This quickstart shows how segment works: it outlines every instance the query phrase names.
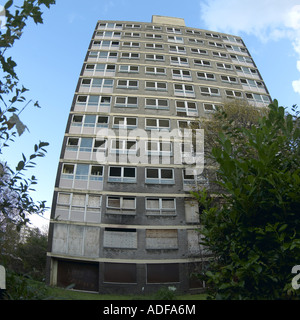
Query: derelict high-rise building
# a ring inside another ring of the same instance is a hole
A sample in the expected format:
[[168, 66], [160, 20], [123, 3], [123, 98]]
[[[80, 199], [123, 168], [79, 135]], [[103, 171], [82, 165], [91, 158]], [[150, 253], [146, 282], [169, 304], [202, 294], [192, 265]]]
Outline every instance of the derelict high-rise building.
[[263, 80], [242, 39], [236, 36], [187, 27], [183, 19], [158, 16], [152, 16], [152, 22], [98, 21], [82, 68], [68, 120], [59, 163], [50, 222], [47, 276], [49, 284], [63, 286], [75, 283], [75, 289], [102, 292], [138, 293], [155, 291], [161, 286], [175, 286], [180, 291], [191, 291], [201, 289], [204, 284], [190, 276], [194, 271], [199, 269], [208, 257], [207, 253], [199, 244], [199, 216], [197, 204], [190, 195], [191, 189], [209, 186], [205, 165], [203, 170], [203, 150], [201, 146], [201, 134], [195, 139], [187, 140], [184, 132], [191, 129], [196, 130], [214, 110], [228, 99], [243, 99], [258, 107], [267, 106], [271, 100]]

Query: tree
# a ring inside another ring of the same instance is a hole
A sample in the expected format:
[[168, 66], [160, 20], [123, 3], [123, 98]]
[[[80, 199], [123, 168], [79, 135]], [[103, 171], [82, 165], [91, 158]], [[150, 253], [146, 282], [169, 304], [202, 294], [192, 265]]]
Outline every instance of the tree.
[[222, 191], [219, 195], [219, 202], [209, 189], [193, 193], [202, 208], [201, 219], [201, 233], [204, 237], [203, 243], [211, 252], [212, 258], [206, 270], [200, 277], [208, 283], [210, 296], [219, 299], [286, 299], [294, 297], [300, 297], [300, 292], [293, 289], [291, 285], [293, 275], [290, 270], [300, 262], [300, 171], [299, 167], [300, 159], [300, 139], [299, 112], [293, 107], [294, 115], [286, 113], [283, 107], [278, 107], [278, 103], [275, 99], [269, 106], [269, 113], [260, 119], [257, 124], [245, 128], [235, 127], [229, 127], [223, 132], [219, 133], [218, 145], [212, 149], [212, 156], [217, 165], [218, 184]]
[[[48, 9], [56, 0], [24, 0], [22, 6], [16, 6], [11, 9], [14, 2], [11, 0], [4, 5], [6, 20], [5, 28], [6, 32], [0, 31], [0, 63], [2, 67], [2, 79], [0, 83], [0, 154], [4, 155], [4, 149], [8, 147], [10, 142], [14, 141], [15, 137], [23, 134], [27, 127], [21, 121], [20, 116], [23, 111], [32, 101], [26, 102], [25, 94], [28, 90], [23, 86], [19, 86], [19, 80], [15, 70], [16, 62], [10, 57], [5, 57], [8, 51], [21, 36], [24, 28], [28, 19], [32, 18], [35, 23], [43, 23], [41, 7], [45, 5]], [[34, 158], [44, 157], [46, 152], [45, 147], [49, 144], [46, 142], [40, 142], [34, 146], [34, 151], [29, 157], [22, 154], [22, 158], [14, 170], [5, 162], [0, 164], [0, 184], [1, 188], [0, 201], [0, 222], [9, 221], [17, 224], [19, 229], [29, 221], [28, 214], [43, 214], [46, 209], [45, 201], [38, 202], [34, 202], [29, 193], [34, 190], [33, 187], [37, 182], [36, 178], [33, 174], [30, 178], [25, 178], [25, 171], [35, 166]], [[38, 101], [32, 104], [39, 108]]]
[[17, 246], [16, 255], [21, 259], [22, 263], [22, 268], [20, 271], [34, 279], [39, 281], [43, 281], [45, 277], [46, 262], [46, 258], [48, 238], [46, 233], [42, 233], [38, 228], [30, 229], [32, 228], [27, 228], [27, 233], [25, 237], [25, 241], [19, 242]]

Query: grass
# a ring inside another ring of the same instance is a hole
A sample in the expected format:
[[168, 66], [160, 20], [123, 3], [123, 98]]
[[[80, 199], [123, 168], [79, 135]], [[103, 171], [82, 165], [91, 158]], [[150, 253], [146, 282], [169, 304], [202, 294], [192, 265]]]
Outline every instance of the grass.
[[[151, 295], [123, 295], [103, 294], [91, 293], [73, 290], [69, 290], [61, 288], [53, 287], [48, 287], [48, 299], [59, 300], [156, 300], [155, 294]], [[176, 300], [206, 300], [206, 294], [186, 294], [184, 295], [176, 295]]]

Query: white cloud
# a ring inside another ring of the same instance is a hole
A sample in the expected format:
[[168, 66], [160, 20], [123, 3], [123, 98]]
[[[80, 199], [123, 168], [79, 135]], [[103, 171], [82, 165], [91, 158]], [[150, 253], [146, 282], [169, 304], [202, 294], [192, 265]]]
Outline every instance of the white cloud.
[[[200, 4], [201, 12], [201, 18], [205, 23], [208, 29], [238, 35], [242, 33], [254, 35], [263, 42], [270, 41], [276, 41], [285, 38], [290, 40], [298, 57], [297, 68], [300, 72], [300, 9], [299, 0], [241, 0], [203, 0]], [[294, 91], [300, 93], [300, 80], [295, 80], [292, 84]]]
[[296, 80], [292, 82], [292, 85], [295, 92], [300, 94], [300, 79], [298, 80]]

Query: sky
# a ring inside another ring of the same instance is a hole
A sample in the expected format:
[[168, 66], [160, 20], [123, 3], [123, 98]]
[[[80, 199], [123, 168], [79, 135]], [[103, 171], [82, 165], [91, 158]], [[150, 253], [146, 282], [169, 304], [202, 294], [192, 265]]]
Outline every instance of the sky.
[[[46, 157], [37, 160], [37, 167], [32, 171], [28, 171], [28, 175], [34, 174], [38, 180], [37, 191], [31, 194], [34, 200], [47, 200], [47, 205], [51, 207], [55, 181], [62, 142], [73, 97], [83, 62], [94, 30], [98, 20], [117, 20], [139, 22], [151, 22], [152, 15], [158, 15], [184, 18], [188, 27], [233, 34], [242, 37], [264, 80], [272, 98], [290, 110], [291, 106], [299, 103], [300, 93], [300, 0], [190, 0], [186, 2], [175, 0], [153, 0], [149, 1], [131, 0], [57, 0], [50, 10], [45, 7], [43, 17], [44, 21], [43, 25], [36, 25], [32, 22], [28, 23], [20, 40], [16, 42], [13, 48], [7, 51], [7, 55], [12, 57], [17, 63], [16, 71], [21, 83], [30, 90], [26, 95], [27, 100], [39, 101], [41, 109], [34, 108], [32, 103], [23, 111], [21, 119], [30, 129], [4, 150], [1, 160], [5, 160], [14, 168], [21, 159], [23, 153], [29, 156], [33, 151], [34, 144], [44, 140], [50, 143]], [[49, 212], [42, 218], [31, 219], [33, 226], [44, 227], [49, 223]], [[7, 1], [0, 0], [0, 6]]]

